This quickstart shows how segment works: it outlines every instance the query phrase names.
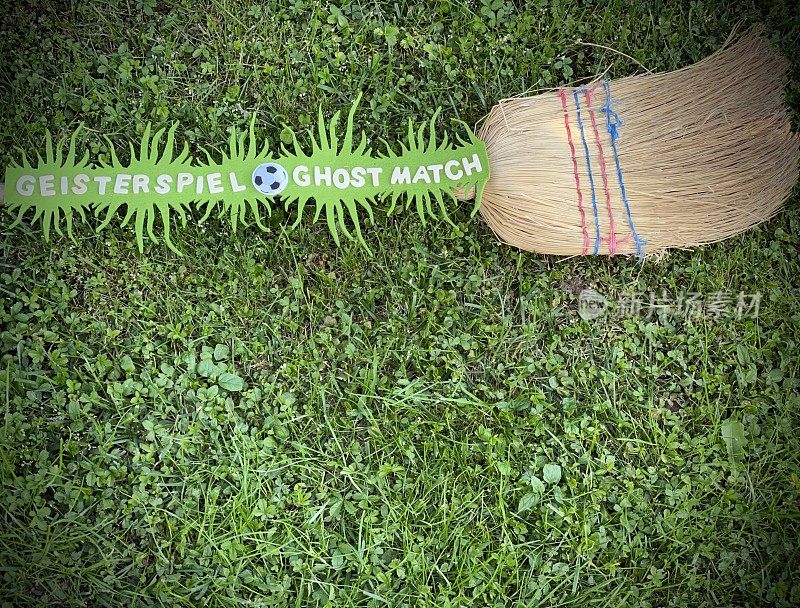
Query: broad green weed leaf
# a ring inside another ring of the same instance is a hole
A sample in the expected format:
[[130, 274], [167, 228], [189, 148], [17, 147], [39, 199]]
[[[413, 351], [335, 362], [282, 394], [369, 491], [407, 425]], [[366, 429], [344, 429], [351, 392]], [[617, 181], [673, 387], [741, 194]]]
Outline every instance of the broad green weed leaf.
[[227, 359], [230, 351], [228, 346], [225, 344], [217, 344], [214, 349], [213, 356], [215, 360], [220, 361]]
[[543, 477], [545, 482], [552, 485], [558, 484], [561, 479], [562, 473], [561, 467], [559, 465], [550, 463], [543, 466]]
[[540, 494], [544, 492], [546, 488], [542, 480], [537, 477], [532, 475], [529, 479], [530, 486], [532, 491]]
[[496, 466], [501, 475], [505, 476], [509, 476], [511, 473], [511, 465], [506, 461], [496, 462]]
[[205, 358], [201, 360], [197, 366], [197, 373], [204, 377], [208, 377], [212, 376], [216, 369], [215, 365], [211, 359]]
[[744, 431], [744, 426], [740, 421], [730, 418], [722, 423], [722, 436], [728, 450], [729, 456], [733, 461], [737, 461], [743, 456], [746, 439]]
[[242, 378], [235, 374], [226, 372], [219, 375], [217, 381], [220, 387], [232, 392], [240, 392], [243, 388], [243, 382]]
[[520, 500], [518, 506], [518, 514], [529, 510], [538, 504], [540, 500], [541, 495], [536, 492], [529, 492], [524, 495]]

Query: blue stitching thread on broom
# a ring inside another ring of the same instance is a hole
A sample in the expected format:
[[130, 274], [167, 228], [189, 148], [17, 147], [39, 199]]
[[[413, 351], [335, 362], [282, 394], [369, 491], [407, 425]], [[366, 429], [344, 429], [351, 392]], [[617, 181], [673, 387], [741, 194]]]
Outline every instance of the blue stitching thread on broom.
[[585, 134], [584, 127], [581, 115], [581, 105], [579, 99], [578, 92], [584, 88], [582, 87], [572, 92], [576, 107], [577, 122], [580, 130], [581, 138], [584, 150], [591, 192], [592, 205], [594, 214], [595, 228], [595, 241], [592, 255], [598, 255], [600, 244], [600, 229], [597, 204], [597, 201], [589, 150]]
[[609, 81], [605, 78], [602, 82], [606, 97], [605, 102], [601, 110], [606, 116], [606, 124], [610, 137], [617, 171], [621, 194], [625, 208], [629, 225], [636, 249], [638, 255], [641, 261], [644, 256], [644, 246], [647, 241], [639, 236], [636, 231], [630, 208], [624, 183], [620, 161], [616, 142], [619, 137], [618, 126], [621, 126], [622, 122], [617, 113], [613, 110], [612, 106], [613, 100], [611, 94]]

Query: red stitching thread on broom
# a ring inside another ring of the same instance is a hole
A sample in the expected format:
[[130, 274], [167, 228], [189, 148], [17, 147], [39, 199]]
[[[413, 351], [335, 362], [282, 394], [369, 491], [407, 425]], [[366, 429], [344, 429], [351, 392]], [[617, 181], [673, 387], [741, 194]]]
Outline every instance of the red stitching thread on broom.
[[578, 201], [578, 208], [580, 213], [581, 225], [583, 236], [583, 246], [582, 255], [586, 255], [588, 251], [589, 241], [588, 231], [586, 223], [585, 214], [578, 170], [578, 166], [569, 121], [569, 114], [567, 105], [566, 92], [560, 88], [558, 92], [560, 97], [564, 116], [565, 127], [567, 135], [572, 161]]
[[610, 235], [600, 240], [609, 243], [609, 254], [614, 255], [616, 251], [618, 242], [616, 239], [616, 225], [612, 208], [604, 151], [600, 138], [594, 110], [591, 101], [591, 97], [594, 93], [597, 85], [595, 85], [589, 89], [585, 89], [584, 93], [596, 142], [598, 149], [603, 186], [605, 194], [607, 212], [609, 217], [609, 227]]

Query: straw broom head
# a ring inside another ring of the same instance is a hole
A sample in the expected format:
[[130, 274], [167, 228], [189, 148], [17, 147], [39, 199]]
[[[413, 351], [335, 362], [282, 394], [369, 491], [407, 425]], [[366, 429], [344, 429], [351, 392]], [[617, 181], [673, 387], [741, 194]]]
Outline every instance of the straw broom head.
[[773, 216], [789, 195], [798, 178], [799, 136], [791, 132], [788, 114], [782, 100], [782, 84], [788, 65], [762, 37], [760, 28], [751, 28], [741, 38], [694, 65], [672, 72], [636, 76], [501, 101], [485, 119], [478, 136], [486, 143], [492, 172], [483, 195], [480, 213], [502, 241], [525, 250], [558, 255], [636, 253], [701, 245], [733, 236]]

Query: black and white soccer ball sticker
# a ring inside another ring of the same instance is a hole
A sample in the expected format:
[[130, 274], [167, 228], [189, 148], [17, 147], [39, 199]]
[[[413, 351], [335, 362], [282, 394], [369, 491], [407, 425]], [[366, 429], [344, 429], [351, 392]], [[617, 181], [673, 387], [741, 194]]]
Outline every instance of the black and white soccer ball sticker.
[[260, 164], [254, 171], [252, 177], [253, 184], [258, 191], [269, 196], [275, 196], [284, 190], [288, 184], [289, 178], [288, 173], [282, 165], [272, 162]]

